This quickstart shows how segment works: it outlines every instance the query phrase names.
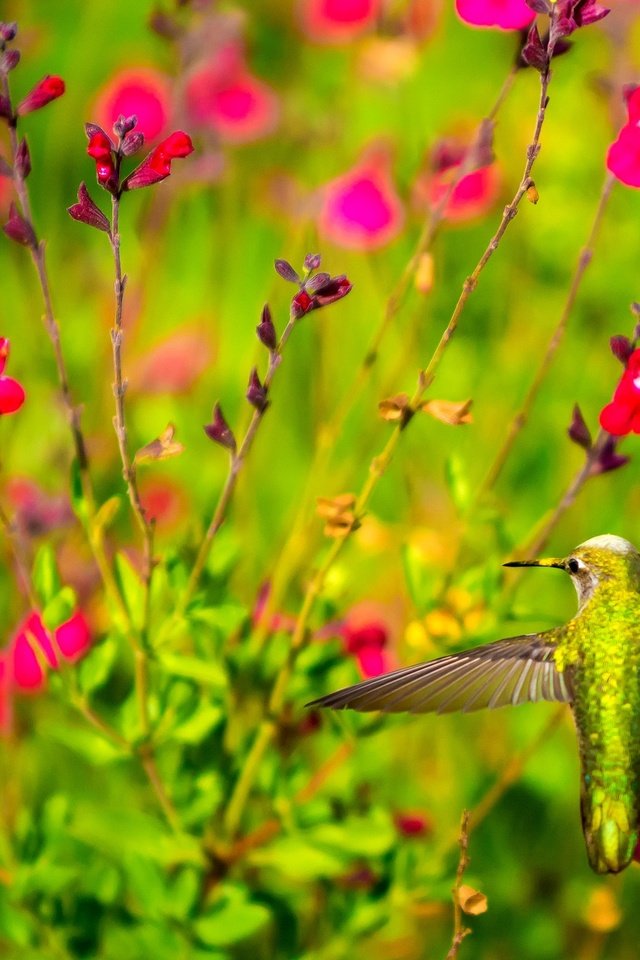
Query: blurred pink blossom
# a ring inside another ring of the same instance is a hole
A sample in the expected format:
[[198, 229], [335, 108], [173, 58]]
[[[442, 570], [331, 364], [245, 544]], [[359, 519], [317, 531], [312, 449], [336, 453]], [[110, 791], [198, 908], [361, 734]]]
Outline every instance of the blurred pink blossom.
[[127, 117], [134, 115], [139, 119], [135, 131], [142, 133], [147, 140], [154, 140], [165, 130], [171, 109], [171, 99], [169, 82], [165, 75], [152, 68], [121, 69], [104, 85], [98, 95], [93, 112], [99, 125], [110, 131], [120, 115]]
[[244, 53], [240, 44], [233, 42], [220, 48], [212, 59], [197, 67], [188, 77], [185, 93], [187, 112], [192, 122], [213, 129], [221, 139], [231, 143], [242, 143], [259, 139], [273, 132], [278, 122], [279, 108], [278, 99], [272, 88], [251, 73], [245, 61]]
[[456, 11], [460, 19], [469, 25], [484, 27], [495, 27], [506, 30], [520, 30], [530, 25], [535, 18], [536, 14], [523, 0], [456, 0]]
[[212, 349], [208, 338], [196, 330], [186, 330], [182, 329], [172, 334], [166, 339], [151, 347], [137, 363], [132, 374], [131, 379], [137, 390], [149, 393], [162, 393], [177, 394], [187, 392], [210, 364], [212, 359]]
[[[496, 202], [500, 194], [501, 180], [497, 164], [493, 162], [482, 166], [463, 177], [455, 186], [445, 206], [443, 213], [444, 218], [453, 222], [462, 222], [485, 215]], [[414, 188], [414, 196], [420, 206], [426, 203], [431, 208], [438, 206], [450, 189], [452, 183], [457, 178], [468, 147], [457, 140], [449, 139], [438, 145], [431, 159], [431, 170], [419, 175]]]
[[[45, 627], [39, 613], [33, 611], [18, 627], [9, 649], [13, 686], [24, 692], [37, 692], [44, 687], [46, 680], [41, 661], [54, 670], [59, 667], [58, 652], [67, 661], [74, 662], [87, 652], [91, 641], [88, 624], [82, 613], [77, 612], [54, 631], [53, 640], [51, 634]], [[34, 648], [38, 648], [39, 656], [37, 656]]]
[[628, 122], [621, 130], [615, 142], [610, 146], [607, 157], [607, 166], [617, 179], [628, 186], [640, 187], [640, 87], [630, 88], [627, 95]]
[[327, 43], [343, 43], [348, 42], [369, 29], [375, 22], [381, 11], [381, 0], [299, 0], [299, 13], [303, 29], [311, 40]]
[[319, 216], [319, 228], [324, 237], [339, 246], [357, 250], [369, 250], [381, 247], [388, 243], [400, 233], [404, 222], [404, 210], [391, 175], [389, 153], [385, 150], [375, 150], [370, 152], [353, 168], [330, 182], [323, 189], [322, 205]]

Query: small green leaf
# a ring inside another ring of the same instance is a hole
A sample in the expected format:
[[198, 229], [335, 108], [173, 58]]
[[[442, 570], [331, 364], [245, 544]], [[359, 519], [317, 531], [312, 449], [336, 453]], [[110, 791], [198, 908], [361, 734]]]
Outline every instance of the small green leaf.
[[285, 877], [296, 882], [307, 882], [321, 878], [332, 879], [344, 873], [348, 859], [338, 851], [323, 849], [298, 836], [285, 836], [277, 839], [267, 846], [257, 850], [249, 855], [248, 861], [255, 866], [272, 868]]
[[117, 573], [123, 593], [127, 608], [134, 623], [140, 629], [144, 620], [145, 596], [145, 590], [140, 575], [126, 555], [118, 553], [115, 559]]
[[426, 571], [422, 551], [413, 544], [405, 544], [401, 552], [405, 581], [412, 601], [418, 612], [423, 612], [430, 598], [430, 587], [432, 582]]
[[103, 686], [109, 677], [117, 655], [117, 646], [113, 638], [108, 637], [103, 642], [95, 644], [76, 667], [78, 681], [80, 689], [86, 694], [93, 692]]
[[202, 702], [197, 708], [193, 714], [186, 720], [179, 724], [170, 731], [170, 738], [175, 741], [190, 744], [196, 744], [202, 742], [211, 731], [220, 724], [224, 717], [224, 712], [220, 706]]
[[81, 521], [86, 522], [88, 515], [87, 507], [83, 492], [81, 472], [78, 462], [75, 458], [71, 464], [70, 487], [71, 503], [75, 513]]
[[97, 766], [108, 764], [125, 758], [129, 755], [121, 748], [112, 743], [112, 741], [88, 728], [82, 727], [76, 727], [48, 722], [46, 728], [46, 737], [57, 741], [82, 757], [90, 763]]
[[259, 934], [264, 937], [266, 927], [271, 923], [271, 916], [266, 906], [248, 901], [232, 902], [227, 901], [215, 905], [194, 923], [194, 929], [198, 938], [206, 945], [221, 948], [228, 947], [246, 940]]
[[96, 514], [94, 521], [95, 527], [100, 530], [105, 530], [110, 527], [118, 513], [121, 505], [121, 496], [112, 496], [101, 505]]
[[46, 605], [58, 594], [62, 587], [61, 581], [58, 572], [54, 550], [50, 544], [44, 543], [38, 550], [34, 558], [32, 578], [34, 587], [42, 604]]
[[221, 664], [213, 661], [207, 661], [194, 657], [166, 652], [160, 654], [158, 660], [165, 671], [172, 676], [193, 680], [206, 687], [221, 692], [227, 689], [228, 683], [228, 678]]
[[65, 587], [57, 593], [58, 594], [49, 600], [42, 613], [42, 619], [46, 628], [50, 630], [55, 630], [63, 623], [70, 619], [74, 612], [77, 606], [77, 599], [74, 590], [70, 587]]
[[470, 487], [469, 483], [468, 472], [460, 456], [452, 455], [447, 458], [445, 466], [445, 481], [452, 498], [453, 502], [459, 513], [464, 513], [469, 504], [470, 498]]

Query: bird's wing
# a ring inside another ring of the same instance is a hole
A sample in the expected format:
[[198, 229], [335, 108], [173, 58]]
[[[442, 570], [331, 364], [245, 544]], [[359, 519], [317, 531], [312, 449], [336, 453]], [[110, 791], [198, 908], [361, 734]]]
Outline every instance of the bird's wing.
[[573, 700], [570, 677], [556, 668], [554, 661], [556, 630], [547, 633], [531, 634], [506, 639], [373, 678], [315, 700], [309, 706], [356, 709], [360, 711], [409, 712], [413, 713], [467, 711], [543, 700], [569, 702]]

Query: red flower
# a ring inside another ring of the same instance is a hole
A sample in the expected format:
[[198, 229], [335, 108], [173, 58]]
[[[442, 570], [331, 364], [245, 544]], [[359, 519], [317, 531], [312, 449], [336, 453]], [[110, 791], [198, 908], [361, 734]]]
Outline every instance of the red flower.
[[488, 27], [495, 27], [506, 30], [520, 30], [530, 25], [535, 18], [536, 14], [523, 0], [456, 0], [456, 11], [461, 20], [473, 26]]
[[144, 479], [141, 485], [141, 500], [147, 519], [155, 521], [163, 531], [176, 530], [183, 525], [187, 514], [188, 500], [182, 487], [170, 479], [157, 477], [153, 479]]
[[431, 825], [427, 817], [418, 812], [397, 812], [394, 816], [395, 825], [399, 833], [406, 837], [417, 837], [422, 836], [430, 831]]
[[99, 93], [95, 107], [95, 112], [101, 125], [110, 129], [120, 116], [130, 117], [135, 115], [137, 119], [136, 131], [143, 134], [146, 139], [153, 140], [165, 129], [170, 109], [170, 89], [166, 77], [155, 69], [136, 68], [122, 70], [112, 77]]
[[386, 151], [376, 150], [354, 167], [325, 186], [322, 206], [319, 218], [319, 228], [326, 237], [339, 246], [359, 250], [369, 250], [378, 248], [386, 244], [400, 232], [404, 219], [403, 208], [391, 178], [389, 157]]
[[185, 93], [187, 109], [193, 122], [206, 127], [210, 127], [224, 140], [231, 143], [242, 143], [258, 139], [271, 133], [277, 124], [279, 110], [276, 94], [269, 86], [251, 74], [245, 62], [242, 48], [235, 42], [223, 47], [218, 51], [214, 60], [195, 70], [188, 79]]
[[623, 436], [632, 432], [640, 434], [640, 349], [635, 349], [628, 359], [626, 368], [615, 391], [613, 399], [600, 413], [600, 424], [604, 430], [616, 436]]
[[65, 91], [65, 82], [58, 76], [48, 75], [41, 80], [20, 103], [17, 109], [17, 113], [22, 116], [41, 108], [53, 100], [63, 95]]
[[160, 143], [123, 182], [122, 189], [127, 190], [142, 188], [160, 182], [171, 174], [171, 164], [174, 159], [186, 157], [192, 153], [194, 148], [190, 137], [182, 131], [176, 131]]
[[13, 413], [20, 409], [25, 400], [25, 391], [19, 382], [12, 378], [4, 376], [4, 369], [9, 356], [10, 344], [8, 338], [0, 338], [0, 415]]
[[42, 667], [57, 669], [59, 665], [59, 654], [67, 661], [74, 662], [87, 652], [91, 641], [88, 625], [83, 615], [79, 611], [56, 629], [52, 635], [45, 627], [39, 613], [33, 611], [19, 626], [10, 648], [9, 655], [11, 660], [13, 681], [16, 687], [25, 692], [36, 692], [42, 689], [46, 681], [45, 673]]
[[115, 146], [107, 134], [98, 125], [90, 125], [88, 129], [89, 141], [87, 148], [87, 154], [96, 161], [96, 174], [98, 183], [107, 189], [115, 188], [116, 184]]
[[329, 43], [339, 43], [348, 42], [371, 27], [379, 15], [381, 7], [381, 0], [300, 0], [300, 15], [303, 27], [311, 40]]
[[640, 88], [635, 88], [630, 90], [627, 95], [628, 122], [621, 130], [616, 141], [610, 146], [607, 157], [607, 166], [617, 179], [629, 186], [640, 187]]

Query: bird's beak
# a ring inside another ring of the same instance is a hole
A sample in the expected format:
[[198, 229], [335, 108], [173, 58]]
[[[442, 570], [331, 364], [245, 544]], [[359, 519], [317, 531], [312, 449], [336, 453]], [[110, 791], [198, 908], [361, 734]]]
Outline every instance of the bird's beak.
[[545, 558], [545, 559], [514, 561], [507, 562], [502, 565], [505, 567], [540, 567], [565, 569], [565, 560], [558, 558]]

